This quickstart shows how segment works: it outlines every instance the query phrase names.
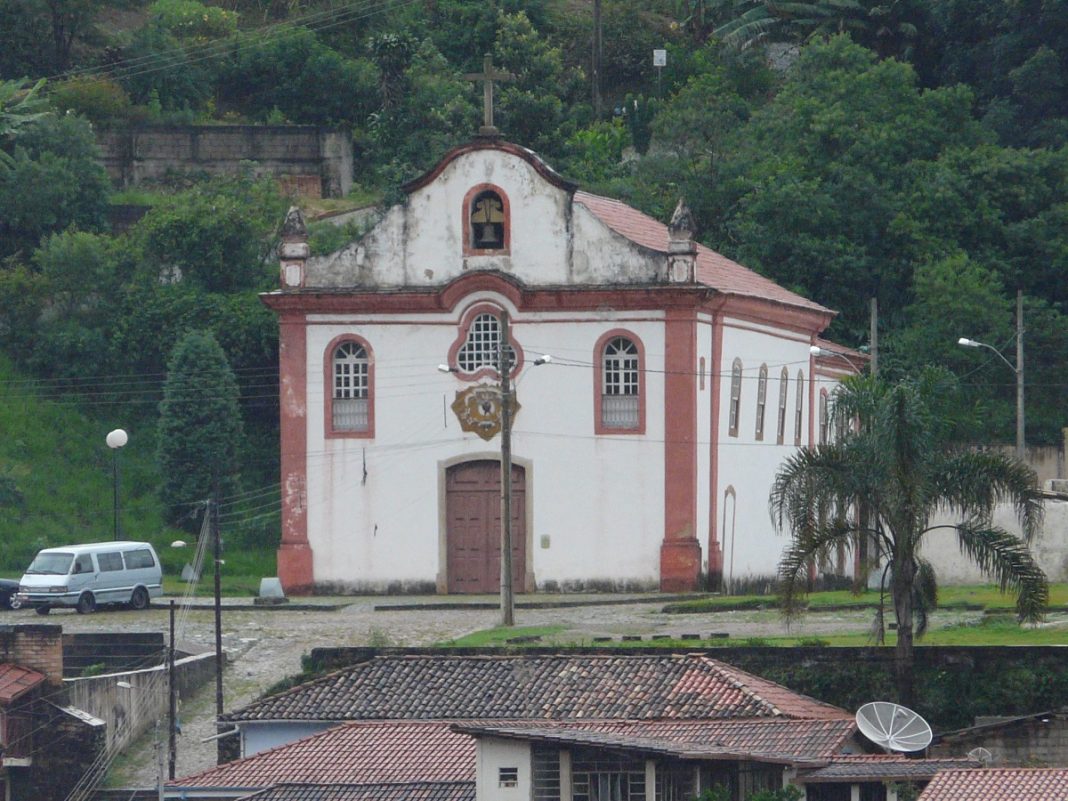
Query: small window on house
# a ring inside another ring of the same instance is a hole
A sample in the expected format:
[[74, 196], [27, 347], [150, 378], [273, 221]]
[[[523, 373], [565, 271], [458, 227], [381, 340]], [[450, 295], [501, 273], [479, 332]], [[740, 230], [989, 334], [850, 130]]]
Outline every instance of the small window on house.
[[625, 430], [640, 428], [640, 416], [639, 353], [636, 343], [625, 337], [613, 337], [605, 346], [602, 358], [602, 376], [601, 423], [604, 428]]
[[796, 381], [795, 418], [795, 445], [800, 447], [803, 437], [804, 380], [803, 371], [798, 371]]
[[789, 377], [788, 369], [783, 367], [780, 376], [776, 442], [780, 445], [784, 443], [786, 420]]
[[758, 441], [762, 441], [764, 437], [764, 426], [765, 420], [768, 371], [766, 364], [762, 364], [759, 371], [757, 394], [756, 420], [755, 437]]
[[341, 342], [334, 352], [333, 363], [333, 387], [332, 420], [334, 430], [355, 432], [368, 431], [370, 423], [370, 400], [369, 361], [367, 350], [359, 343], [352, 341]]
[[518, 767], [499, 767], [498, 787], [503, 788], [514, 788], [518, 786]]
[[[497, 369], [499, 360], [499, 351], [501, 336], [501, 325], [498, 316], [488, 312], [476, 314], [467, 332], [467, 336], [456, 355], [457, 365], [460, 371], [466, 373], [474, 373], [484, 368]], [[514, 349], [509, 346], [510, 354], [510, 366], [514, 367], [516, 360]]]
[[108, 552], [106, 553], [101, 553], [97, 555], [97, 561], [102, 572], [120, 571], [123, 570], [123, 561], [120, 552]]
[[742, 379], [742, 364], [741, 360], [736, 358], [732, 364], [729, 410], [729, 435], [736, 437], [738, 434], [740, 411], [741, 383]]
[[502, 250], [505, 246], [505, 219], [504, 208], [501, 198], [496, 192], [487, 190], [477, 194], [472, 201], [470, 209], [470, 244], [473, 249], [482, 250]]
[[829, 428], [828, 405], [828, 396], [826, 390], [821, 390], [819, 402], [819, 444], [824, 445], [828, 443]]

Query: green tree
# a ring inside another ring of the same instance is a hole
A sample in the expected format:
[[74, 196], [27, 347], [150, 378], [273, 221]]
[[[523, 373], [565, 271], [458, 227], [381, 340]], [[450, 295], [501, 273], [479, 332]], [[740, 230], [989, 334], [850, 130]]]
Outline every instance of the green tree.
[[234, 494], [239, 485], [239, 457], [243, 436], [243, 427], [238, 402], [238, 386], [224, 353], [212, 335], [202, 331], [191, 331], [177, 342], [169, 360], [160, 411], [157, 461], [163, 480], [160, 491], [168, 521], [175, 525], [184, 522], [189, 529], [189, 513], [196, 502], [212, 497], [219, 498]]
[[[1016, 592], [1019, 619], [1037, 622], [1049, 599], [1046, 577], [1033, 559], [1027, 545], [1040, 530], [1043, 512], [1036, 476], [1028, 466], [999, 452], [976, 452], [955, 446], [954, 411], [960, 398], [945, 373], [926, 372], [916, 379], [889, 383], [870, 376], [845, 381], [832, 406], [835, 420], [861, 421], [857, 431], [845, 433], [839, 442], [802, 449], [786, 460], [778, 472], [769, 498], [773, 523], [793, 538], [779, 565], [785, 615], [798, 615], [806, 584], [809, 564], [837, 548], [853, 549], [859, 537], [870, 537], [891, 571], [889, 580], [897, 628], [895, 663], [899, 700], [905, 704], [913, 703], [914, 593], [923, 585], [934, 587], [933, 569], [920, 556], [921, 545], [928, 537], [953, 532], [963, 552], [1004, 590]], [[999, 503], [1011, 503], [1022, 527], [1023, 540], [992, 524], [992, 514]], [[955, 524], [931, 525], [935, 512], [949, 512], [960, 517]], [[858, 507], [869, 510], [862, 522], [851, 512]]]

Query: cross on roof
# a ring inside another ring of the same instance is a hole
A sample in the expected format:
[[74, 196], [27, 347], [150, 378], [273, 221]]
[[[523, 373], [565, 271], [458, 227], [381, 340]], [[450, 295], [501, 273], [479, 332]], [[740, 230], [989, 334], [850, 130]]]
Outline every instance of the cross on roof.
[[493, 66], [491, 54], [485, 54], [483, 61], [483, 72], [464, 74], [463, 79], [483, 82], [484, 121], [478, 133], [483, 136], [497, 136], [499, 132], [494, 125], [493, 114], [493, 81], [511, 81], [516, 79], [514, 74], [498, 70]]

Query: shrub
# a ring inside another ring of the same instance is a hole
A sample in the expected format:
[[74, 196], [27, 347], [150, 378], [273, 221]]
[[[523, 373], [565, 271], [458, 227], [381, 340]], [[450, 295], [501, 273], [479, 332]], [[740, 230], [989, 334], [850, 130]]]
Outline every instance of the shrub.
[[105, 77], [77, 76], [52, 85], [50, 93], [51, 102], [59, 112], [78, 114], [98, 124], [104, 125], [126, 120], [131, 112], [131, 101], [125, 90], [117, 83]]

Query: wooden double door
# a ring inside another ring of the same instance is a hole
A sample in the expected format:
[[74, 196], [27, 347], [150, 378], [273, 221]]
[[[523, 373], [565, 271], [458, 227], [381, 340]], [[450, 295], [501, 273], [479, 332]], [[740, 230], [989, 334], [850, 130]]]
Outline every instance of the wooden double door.
[[[446, 474], [446, 517], [447, 585], [449, 593], [494, 593], [500, 591], [501, 537], [501, 497], [500, 462], [495, 460], [476, 460], [448, 467]], [[526, 514], [525, 469], [512, 464], [512, 561], [513, 591], [523, 592], [526, 567]]]

